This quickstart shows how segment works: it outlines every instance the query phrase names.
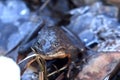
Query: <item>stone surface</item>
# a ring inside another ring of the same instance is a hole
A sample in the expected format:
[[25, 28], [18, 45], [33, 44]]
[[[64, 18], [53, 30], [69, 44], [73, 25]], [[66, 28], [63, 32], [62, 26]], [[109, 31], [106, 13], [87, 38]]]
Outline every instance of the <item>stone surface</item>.
[[82, 71], [79, 72], [78, 77], [77, 75], [78, 80], [104, 80], [105, 77], [109, 75], [109, 73], [111, 73], [117, 65], [119, 63], [120, 59], [120, 53], [110, 52], [106, 53], [102, 53], [94, 55], [88, 59], [88, 60], [87, 64], [84, 65]]

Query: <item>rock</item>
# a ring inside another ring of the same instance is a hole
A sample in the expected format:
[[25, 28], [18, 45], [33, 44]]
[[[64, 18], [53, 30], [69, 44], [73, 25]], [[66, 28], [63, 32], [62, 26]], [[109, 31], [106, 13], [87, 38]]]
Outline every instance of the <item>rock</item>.
[[82, 70], [83, 71], [80, 71], [77, 77], [77, 80], [104, 80], [106, 77], [107, 76], [111, 73], [113, 73], [113, 71], [119, 63], [120, 59], [120, 53], [114, 52], [105, 52], [107, 53], [102, 53], [91, 56], [88, 60], [87, 64], [85, 64]]

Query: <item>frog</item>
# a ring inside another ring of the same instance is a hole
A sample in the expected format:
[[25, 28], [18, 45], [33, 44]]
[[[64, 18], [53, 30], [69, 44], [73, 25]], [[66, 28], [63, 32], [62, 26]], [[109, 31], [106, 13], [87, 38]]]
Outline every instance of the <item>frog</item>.
[[84, 47], [83, 47], [79, 50], [74, 44], [72, 44], [71, 40], [70, 40], [62, 28], [58, 27], [53, 27], [54, 26], [50, 27], [45, 27], [41, 29], [42, 30], [38, 32], [37, 40], [36, 40], [32, 46], [33, 49], [38, 53], [46, 60], [50, 60], [58, 58], [63, 58], [67, 57], [72, 59], [79, 54], [80, 50], [82, 52], [84, 52], [84, 48], [83, 50]]
[[[56, 59], [60, 58], [58, 59], [68, 58], [68, 61], [67, 66], [73, 65], [73, 64], [76, 60], [80, 54], [84, 54], [86, 51], [84, 44], [80, 41], [80, 44], [77, 44], [81, 47], [78, 48], [78, 46], [74, 45], [75, 44], [71, 42], [74, 40], [70, 40], [75, 38], [73, 37], [74, 38], [69, 39], [71, 38], [67, 35], [68, 31], [67, 29], [66, 31], [66, 28], [59, 27], [53, 26], [48, 26], [46, 28], [46, 26], [44, 27], [39, 31], [37, 36], [35, 40], [33, 42], [29, 42], [31, 43], [26, 45], [29, 45], [26, 50], [25, 48], [24, 50], [24, 45], [20, 52], [26, 52], [26, 51], [28, 48], [28, 47], [35, 51], [38, 54], [43, 58], [41, 59], [48, 60], [52, 60]], [[22, 54], [24, 53], [20, 53]]]

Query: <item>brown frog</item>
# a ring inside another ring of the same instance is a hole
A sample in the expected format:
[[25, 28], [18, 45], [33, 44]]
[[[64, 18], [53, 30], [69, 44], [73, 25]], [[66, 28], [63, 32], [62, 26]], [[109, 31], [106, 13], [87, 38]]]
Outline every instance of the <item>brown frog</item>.
[[[68, 58], [68, 65], [67, 63], [66, 67], [70, 66], [68, 67], [71, 68], [71, 69], [68, 69], [68, 77], [71, 70], [73, 68], [72, 64], [73, 66], [73, 64], [78, 58], [79, 53], [83, 53], [85, 52], [85, 48], [84, 44], [80, 41], [76, 39], [76, 38], [68, 29], [59, 27], [43, 27], [38, 33], [38, 34], [37, 38], [23, 46], [21, 48], [19, 52], [20, 52], [20, 54], [28, 53], [29, 51], [28, 49], [32, 48], [35, 52], [39, 54], [40, 57], [42, 57], [42, 59], [47, 60], [52, 60], [58, 58], [66, 58], [64, 57]], [[78, 42], [77, 45], [79, 46], [74, 45], [72, 42], [72, 41], [76, 41], [74, 43]], [[42, 71], [46, 72], [45, 70]]]
[[36, 52], [40, 53], [41, 56], [46, 60], [51, 60], [57, 58], [63, 58], [68, 57], [72, 59], [76, 58], [78, 56], [79, 52], [80, 51], [80, 52], [84, 52], [84, 50], [85, 50], [83, 45], [81, 42], [80, 46], [82, 45], [81, 49], [79, 50], [75, 45], [73, 45], [71, 41], [66, 34], [62, 28], [58, 27], [44, 27], [44, 29], [43, 27], [39, 33], [38, 32], [37, 41], [33, 44], [32, 48], [36, 50]]

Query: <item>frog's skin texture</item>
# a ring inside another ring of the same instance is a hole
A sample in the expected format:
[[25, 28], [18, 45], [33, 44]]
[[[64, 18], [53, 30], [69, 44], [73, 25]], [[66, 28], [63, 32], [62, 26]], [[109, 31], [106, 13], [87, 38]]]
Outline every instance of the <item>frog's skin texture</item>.
[[39, 52], [43, 58], [44, 56], [44, 58], [49, 60], [50, 59], [59, 58], [63, 58], [68, 56], [70, 57], [72, 53], [75, 54], [74, 52], [76, 52], [77, 48], [74, 46], [73, 45], [69, 39], [65, 34], [63, 30], [59, 27], [44, 27], [38, 34], [37, 41], [33, 44], [32, 48], [36, 50], [38, 54]]

